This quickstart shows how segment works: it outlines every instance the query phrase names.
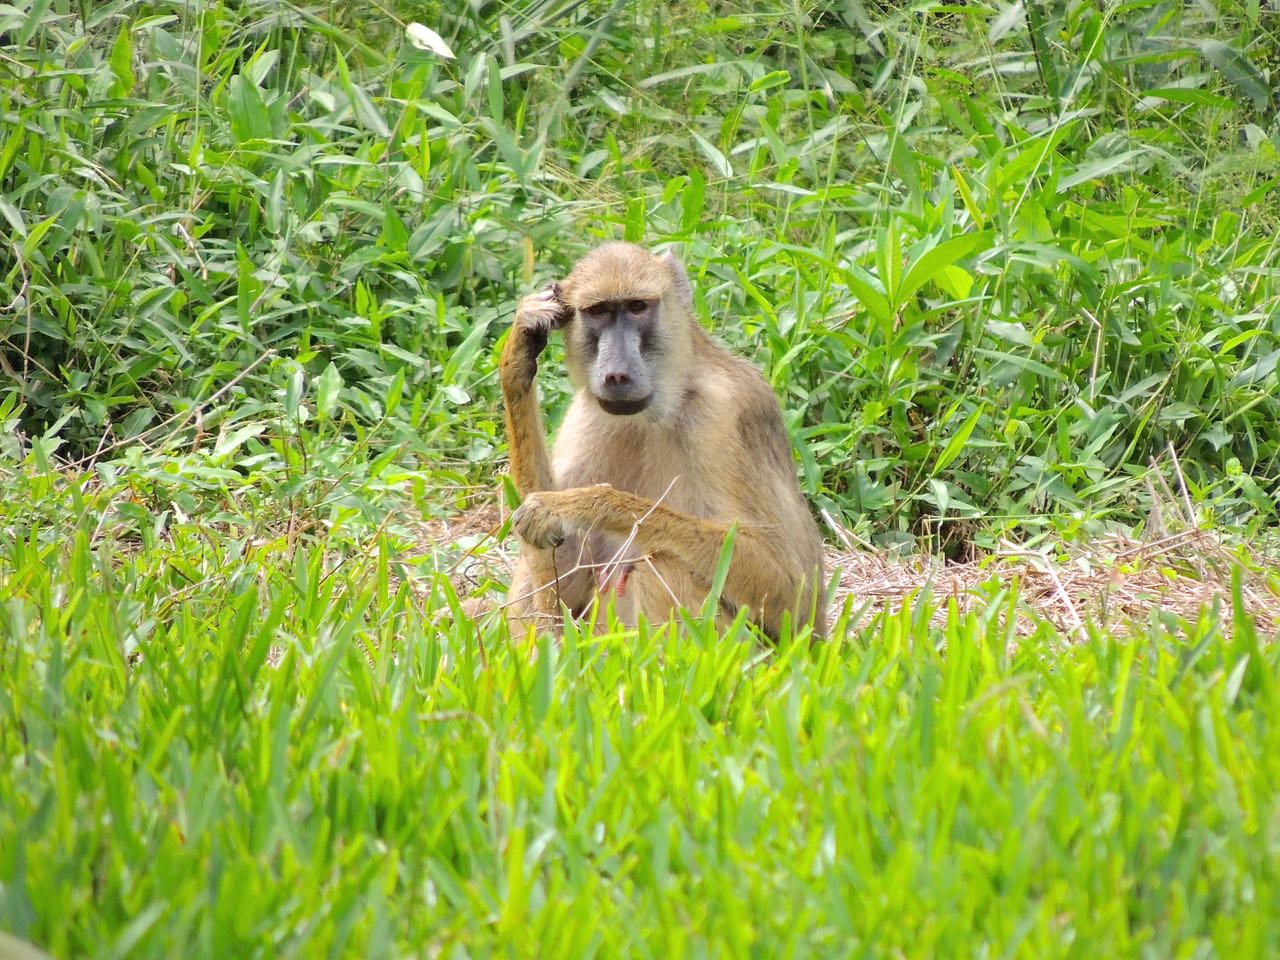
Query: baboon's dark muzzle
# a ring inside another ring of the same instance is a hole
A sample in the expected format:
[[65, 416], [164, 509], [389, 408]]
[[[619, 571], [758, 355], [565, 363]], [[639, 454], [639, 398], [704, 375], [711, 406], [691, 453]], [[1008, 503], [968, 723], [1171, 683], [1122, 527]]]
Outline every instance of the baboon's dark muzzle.
[[604, 411], [616, 415], [630, 415], [640, 412], [648, 406], [652, 397], [653, 387], [642, 345], [640, 333], [616, 320], [603, 330], [599, 338], [593, 381], [593, 392]]
[[636, 399], [609, 399], [596, 394], [596, 400], [605, 412], [617, 416], [627, 416], [640, 413], [648, 407], [652, 399], [652, 394]]

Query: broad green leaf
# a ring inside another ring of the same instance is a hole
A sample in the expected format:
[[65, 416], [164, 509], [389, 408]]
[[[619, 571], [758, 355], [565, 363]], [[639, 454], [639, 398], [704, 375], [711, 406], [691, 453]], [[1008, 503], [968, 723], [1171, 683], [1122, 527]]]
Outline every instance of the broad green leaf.
[[1041, 362], [1025, 356], [983, 348], [979, 348], [974, 352], [978, 355], [1011, 365], [1025, 372], [1033, 373], [1049, 381], [1058, 381], [1063, 379], [1063, 373]]
[[723, 177], [728, 178], [733, 177], [734, 173], [732, 166], [722, 152], [707, 139], [696, 133], [692, 133], [693, 140], [718, 174]]
[[8, 130], [3, 146], [0, 150], [0, 178], [3, 178], [21, 147], [28, 134], [20, 125], [8, 125]]
[[702, 216], [705, 190], [705, 179], [698, 168], [694, 167], [689, 170], [686, 184], [679, 192], [681, 218], [680, 227], [682, 232], [688, 234], [695, 232], [700, 225]]
[[702, 74], [722, 74], [729, 70], [733, 69], [734, 65], [726, 62], [695, 64], [691, 66], [682, 67], [645, 78], [637, 84], [638, 89], [647, 89], [674, 80]]
[[37, 30], [44, 22], [51, 0], [31, 0], [30, 6], [26, 10], [25, 22], [17, 37], [18, 43], [20, 47], [28, 44], [34, 36]]
[[382, 219], [382, 241], [388, 250], [395, 252], [405, 251], [408, 243], [409, 234], [394, 205], [388, 202], [384, 207]]
[[126, 97], [130, 95], [136, 83], [136, 79], [132, 64], [133, 55], [131, 37], [131, 25], [126, 21], [121, 26], [113, 43], [109, 62], [112, 73], [116, 79], [114, 87], [114, 95], [118, 97]]
[[335, 50], [335, 65], [338, 70], [340, 82], [348, 98], [357, 119], [366, 130], [381, 138], [389, 138], [390, 130], [381, 111], [361, 85], [353, 81], [347, 63], [340, 50]]
[[936, 478], [930, 478], [928, 482], [930, 487], [933, 492], [933, 499], [936, 506], [939, 518], [945, 516], [950, 502], [950, 491], [946, 483]]
[[932, 472], [935, 477], [954, 461], [969, 440], [981, 416], [986, 410], [986, 406], [979, 406], [969, 415], [957, 431], [949, 440], [935, 461]]
[[264, 432], [267, 424], [259, 422], [238, 429], [219, 439], [214, 448], [212, 454], [216, 458], [225, 457], [236, 451], [249, 439], [257, 436]]
[[702, 613], [703, 618], [708, 621], [714, 621], [720, 602], [731, 564], [734, 549], [739, 530], [736, 520], [727, 531], [720, 549], [716, 566], [713, 573], [710, 588], [704, 602]]
[[898, 293], [899, 284], [903, 275], [903, 256], [900, 230], [896, 218], [891, 217], [886, 228], [879, 232], [876, 251], [877, 255], [877, 264], [880, 281], [888, 296], [891, 313], [896, 312], [897, 307], [901, 302]]
[[488, 118], [496, 125], [502, 125], [505, 117], [505, 106], [503, 84], [500, 65], [497, 59], [489, 60], [488, 69], [487, 86]]
[[1256, 109], [1261, 110], [1270, 108], [1274, 110], [1276, 102], [1274, 79], [1270, 83], [1256, 65], [1239, 49], [1219, 39], [1202, 39], [1195, 41], [1203, 56], [1227, 78], [1237, 89], [1248, 97]]
[[316, 413], [321, 421], [330, 419], [337, 406], [339, 392], [343, 385], [343, 379], [334, 363], [330, 362], [318, 379], [317, 386]]
[[489, 322], [481, 322], [476, 324], [456, 350], [451, 352], [443, 370], [443, 382], [448, 383], [456, 383], [463, 378], [463, 374], [469, 372], [473, 361], [477, 354], [488, 332]]
[[59, 217], [55, 215], [43, 220], [30, 230], [23, 241], [22, 246], [23, 255], [29, 258], [35, 255], [45, 237], [58, 221]]
[[876, 286], [876, 281], [861, 268], [855, 265], [851, 265], [842, 272], [842, 276], [850, 291], [868, 312], [886, 339], [892, 338], [893, 315], [888, 299]]
[[255, 309], [258, 305], [258, 299], [263, 291], [263, 283], [256, 275], [256, 265], [243, 245], [236, 244], [236, 275], [237, 281], [236, 298], [237, 312], [242, 328], [249, 331], [256, 320]]
[[956, 300], [962, 300], [968, 298], [973, 286], [973, 276], [962, 268], [955, 266], [946, 266], [941, 268], [933, 279], [940, 289], [947, 293]]
[[1212, 92], [1196, 88], [1170, 86], [1150, 89], [1143, 92], [1141, 96], [1145, 99], [1170, 101], [1230, 110], [1235, 108], [1235, 103], [1228, 98]]
[[936, 280], [941, 271], [964, 258], [989, 247], [993, 241], [993, 234], [985, 231], [967, 234], [944, 241], [929, 249], [908, 268], [894, 299], [895, 307], [902, 307], [914, 293], [931, 280]]
[[438, 56], [448, 59], [456, 59], [455, 54], [446, 41], [434, 30], [419, 22], [410, 22], [406, 28], [406, 34], [409, 40], [416, 48], [434, 53]]
[[1230, 385], [1233, 388], [1254, 384], [1265, 380], [1275, 372], [1280, 361], [1280, 348], [1269, 352], [1248, 367], [1238, 371], [1232, 378]]
[[1112, 156], [1090, 161], [1077, 167], [1072, 173], [1060, 179], [1057, 188], [1059, 194], [1087, 181], [1101, 179], [1120, 172], [1124, 172], [1132, 169], [1137, 158], [1147, 155], [1149, 151], [1145, 149], [1131, 149]]
[[298, 415], [305, 384], [305, 371], [300, 367], [294, 370], [287, 381], [284, 407], [287, 416], [295, 419]]
[[259, 89], [246, 73], [241, 73], [232, 78], [229, 88], [228, 111], [232, 133], [237, 143], [242, 144], [252, 140], [268, 140], [272, 134], [269, 114]]
[[754, 80], [748, 88], [748, 93], [755, 93], [771, 89], [789, 83], [792, 75], [786, 70], [774, 70], [762, 75]]
[[1041, 5], [1034, 0], [1027, 0], [1025, 7], [1027, 25], [1032, 41], [1032, 50], [1048, 95], [1053, 98], [1058, 98], [1061, 94], [1060, 84], [1054, 59], [1054, 53], [1050, 38], [1047, 34]]

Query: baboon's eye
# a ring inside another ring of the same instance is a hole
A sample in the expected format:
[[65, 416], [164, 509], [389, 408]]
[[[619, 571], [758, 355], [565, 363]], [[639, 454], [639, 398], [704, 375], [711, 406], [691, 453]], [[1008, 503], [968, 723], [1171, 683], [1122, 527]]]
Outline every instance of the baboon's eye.
[[638, 315], [644, 313], [648, 306], [646, 302], [642, 300], [637, 299], [626, 302], [626, 308], [630, 313]]

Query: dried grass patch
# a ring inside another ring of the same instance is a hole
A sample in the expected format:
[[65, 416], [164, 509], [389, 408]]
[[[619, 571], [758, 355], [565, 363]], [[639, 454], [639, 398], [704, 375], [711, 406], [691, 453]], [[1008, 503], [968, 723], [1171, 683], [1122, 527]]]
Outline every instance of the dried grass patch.
[[[1028, 551], [1011, 545], [997, 553], [969, 563], [948, 563], [938, 558], [917, 555], [895, 560], [865, 550], [828, 552], [829, 569], [841, 573], [836, 598], [852, 597], [856, 608], [866, 603], [872, 613], [895, 608], [928, 588], [938, 600], [953, 599], [962, 612], [985, 605], [993, 584], [1019, 587], [1016, 632], [1027, 636], [1040, 619], [1053, 623], [1062, 633], [1082, 638], [1087, 624], [1105, 624], [1114, 631], [1120, 623], [1146, 623], [1154, 610], [1192, 621], [1202, 610], [1217, 603], [1226, 611], [1232, 608], [1232, 569], [1240, 571], [1242, 602], [1262, 632], [1274, 632], [1280, 622], [1280, 571], [1243, 547], [1230, 547], [1206, 531], [1190, 531], [1151, 542], [1136, 542], [1118, 535], [1083, 545], [1060, 545], [1054, 550]], [[939, 603], [933, 614], [935, 623], [945, 619], [947, 604]]]
[[[1119, 535], [1084, 544], [1061, 544], [1033, 551], [1010, 544], [995, 553], [964, 564], [922, 554], [899, 557], [849, 544], [827, 550], [827, 575], [839, 574], [833, 610], [850, 598], [860, 620], [900, 608], [928, 590], [936, 600], [933, 622], [944, 623], [951, 600], [962, 612], [984, 608], [995, 589], [1017, 587], [1015, 633], [1028, 636], [1040, 621], [1048, 621], [1065, 635], [1084, 638], [1087, 624], [1105, 624], [1112, 632], [1122, 632], [1127, 623], [1145, 624], [1156, 611], [1190, 622], [1215, 603], [1228, 612], [1232, 607], [1232, 570], [1239, 570], [1242, 604], [1264, 635], [1280, 630], [1280, 565], [1240, 544], [1229, 544], [1212, 532], [1191, 530], [1149, 542], [1135, 541]], [[470, 594], [489, 580], [507, 580], [515, 554], [494, 536], [504, 518], [497, 505], [489, 502], [447, 519], [422, 523], [419, 539], [425, 551], [449, 548], [462, 552], [449, 571], [459, 594]]]

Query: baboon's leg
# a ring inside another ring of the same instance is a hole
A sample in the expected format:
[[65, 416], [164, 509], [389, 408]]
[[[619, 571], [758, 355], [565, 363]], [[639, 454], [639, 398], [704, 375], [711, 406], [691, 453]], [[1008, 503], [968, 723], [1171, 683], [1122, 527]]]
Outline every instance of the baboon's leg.
[[513, 637], [526, 635], [530, 627], [540, 630], [559, 630], [559, 620], [553, 576], [546, 579], [538, 571], [542, 563], [552, 556], [551, 550], [537, 550], [525, 544], [511, 577], [511, 587], [507, 592], [507, 623]]
[[[696, 613], [702, 609], [710, 586], [710, 581], [697, 576], [681, 561], [669, 556], [657, 555], [635, 563], [621, 590], [616, 605], [621, 622], [634, 626], [641, 612], [650, 623], [663, 621], [672, 617], [679, 608]], [[717, 624], [723, 629], [732, 622], [734, 615], [728, 604], [722, 603], [717, 612]]]
[[[538, 493], [528, 498], [512, 520], [523, 541], [551, 545], [578, 531], [590, 528], [624, 536], [635, 530], [635, 549], [659, 559], [679, 561], [698, 582], [711, 584], [730, 525], [680, 513], [643, 497], [602, 485]], [[800, 570], [776, 544], [774, 532], [767, 533], [756, 527], [742, 524], [736, 531], [732, 557], [722, 596], [736, 606], [749, 606], [757, 623], [775, 637], [788, 610], [796, 620], [807, 617], [819, 572]]]
[[[513, 634], [523, 637], [530, 627], [559, 631], [561, 624], [561, 605], [576, 614], [587, 607], [596, 588], [594, 570], [576, 538], [557, 547], [540, 549], [522, 542], [522, 553], [514, 571], [506, 602], [507, 620]], [[544, 579], [539, 579], [535, 564], [528, 562], [535, 557], [552, 569]]]

